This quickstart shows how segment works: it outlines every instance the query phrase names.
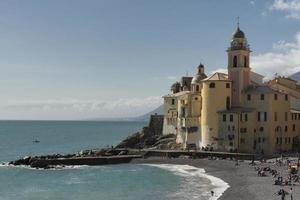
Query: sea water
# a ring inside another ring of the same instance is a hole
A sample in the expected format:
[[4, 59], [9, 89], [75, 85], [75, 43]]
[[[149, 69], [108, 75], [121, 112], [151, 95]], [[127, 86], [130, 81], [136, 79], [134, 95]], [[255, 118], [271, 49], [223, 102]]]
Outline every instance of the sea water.
[[[215, 199], [229, 186], [221, 180], [205, 174], [204, 170], [186, 165], [137, 165], [129, 164], [98, 166], [81, 166], [69, 167], [57, 170], [39, 170], [22, 167], [17, 167], [7, 166], [7, 162], [13, 160], [29, 155], [37, 155], [59, 153], [73, 153], [85, 149], [102, 148], [108, 146], [115, 145], [124, 138], [146, 125], [146, 122], [98, 122], [76, 121], [0, 121], [0, 163], [3, 163], [0, 168], [0, 200], [103, 200], [133, 200], [204, 199], [202, 200], [210, 199], [210, 191], [212, 190], [216, 191], [217, 196], [211, 199]], [[35, 140], [41, 141], [38, 143], [34, 143]]]

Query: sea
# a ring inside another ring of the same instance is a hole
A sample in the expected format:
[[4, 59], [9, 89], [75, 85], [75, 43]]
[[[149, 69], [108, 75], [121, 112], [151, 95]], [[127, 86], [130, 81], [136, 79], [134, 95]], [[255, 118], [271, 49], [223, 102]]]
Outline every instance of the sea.
[[[147, 122], [127, 122], [77, 121], [0, 121], [0, 200], [171, 200], [184, 199], [189, 200], [194, 199], [201, 200], [216, 199], [229, 187], [227, 183], [216, 177], [211, 176], [205, 173], [204, 169], [192, 167], [188, 165], [150, 164], [128, 164], [97, 166], [76, 166], [53, 170], [42, 170], [32, 169], [24, 166], [16, 167], [7, 165], [9, 161], [18, 159], [28, 155], [39, 155], [61, 153], [61, 154], [79, 152], [79, 150], [101, 148], [117, 144], [123, 139], [145, 126]], [[212, 198], [210, 190], [216, 192]], [[40, 143], [33, 143], [36, 139]]]

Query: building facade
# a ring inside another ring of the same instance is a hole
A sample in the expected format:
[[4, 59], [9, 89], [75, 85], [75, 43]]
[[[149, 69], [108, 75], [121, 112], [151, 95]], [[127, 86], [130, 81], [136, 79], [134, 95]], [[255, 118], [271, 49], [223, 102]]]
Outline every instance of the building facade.
[[204, 66], [200, 64], [194, 77], [182, 77], [181, 82], [174, 83], [171, 87], [171, 94], [164, 96], [164, 117], [163, 134], [174, 134], [178, 137], [176, 141], [184, 149], [190, 148], [203, 149], [211, 149], [221, 151], [234, 151], [252, 153], [261, 153], [269, 155], [276, 153], [298, 150], [299, 146], [300, 126], [300, 85], [292, 79], [279, 76], [267, 82], [263, 82], [263, 76], [251, 71], [250, 58], [250, 49], [244, 32], [238, 27], [233, 34], [231, 42], [227, 50], [228, 58], [227, 74], [217, 72], [207, 77], [204, 71]]

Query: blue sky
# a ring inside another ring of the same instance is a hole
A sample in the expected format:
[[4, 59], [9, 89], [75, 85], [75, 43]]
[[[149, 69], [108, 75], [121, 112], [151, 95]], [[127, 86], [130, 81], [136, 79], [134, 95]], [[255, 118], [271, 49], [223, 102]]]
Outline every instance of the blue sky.
[[195, 68], [200, 62], [204, 63], [207, 74], [217, 70], [225, 70], [227, 61], [226, 52], [232, 32], [236, 29], [236, 17], [240, 15], [240, 27], [245, 32], [252, 49], [252, 69], [269, 77], [276, 72], [283, 75], [288, 75], [300, 70], [300, 0], [292, 0], [288, 1], [278, 0], [261, 1], [257, 0], [224, 1], [214, 0], [201, 1], [195, 0], [100, 0], [78, 1], [74, 0], [20, 1], [0, 1], [0, 119], [81, 119], [99, 117], [119, 117], [139, 115], [151, 110], [162, 103], [161, 96], [169, 92], [169, 85], [187, 73], [194, 75]]

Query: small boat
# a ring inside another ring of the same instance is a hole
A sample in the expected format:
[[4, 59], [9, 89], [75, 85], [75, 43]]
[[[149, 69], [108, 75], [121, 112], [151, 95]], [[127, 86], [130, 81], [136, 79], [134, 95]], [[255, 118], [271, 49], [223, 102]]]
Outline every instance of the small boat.
[[40, 141], [38, 140], [34, 140], [31, 142], [36, 143], [40, 143]]

